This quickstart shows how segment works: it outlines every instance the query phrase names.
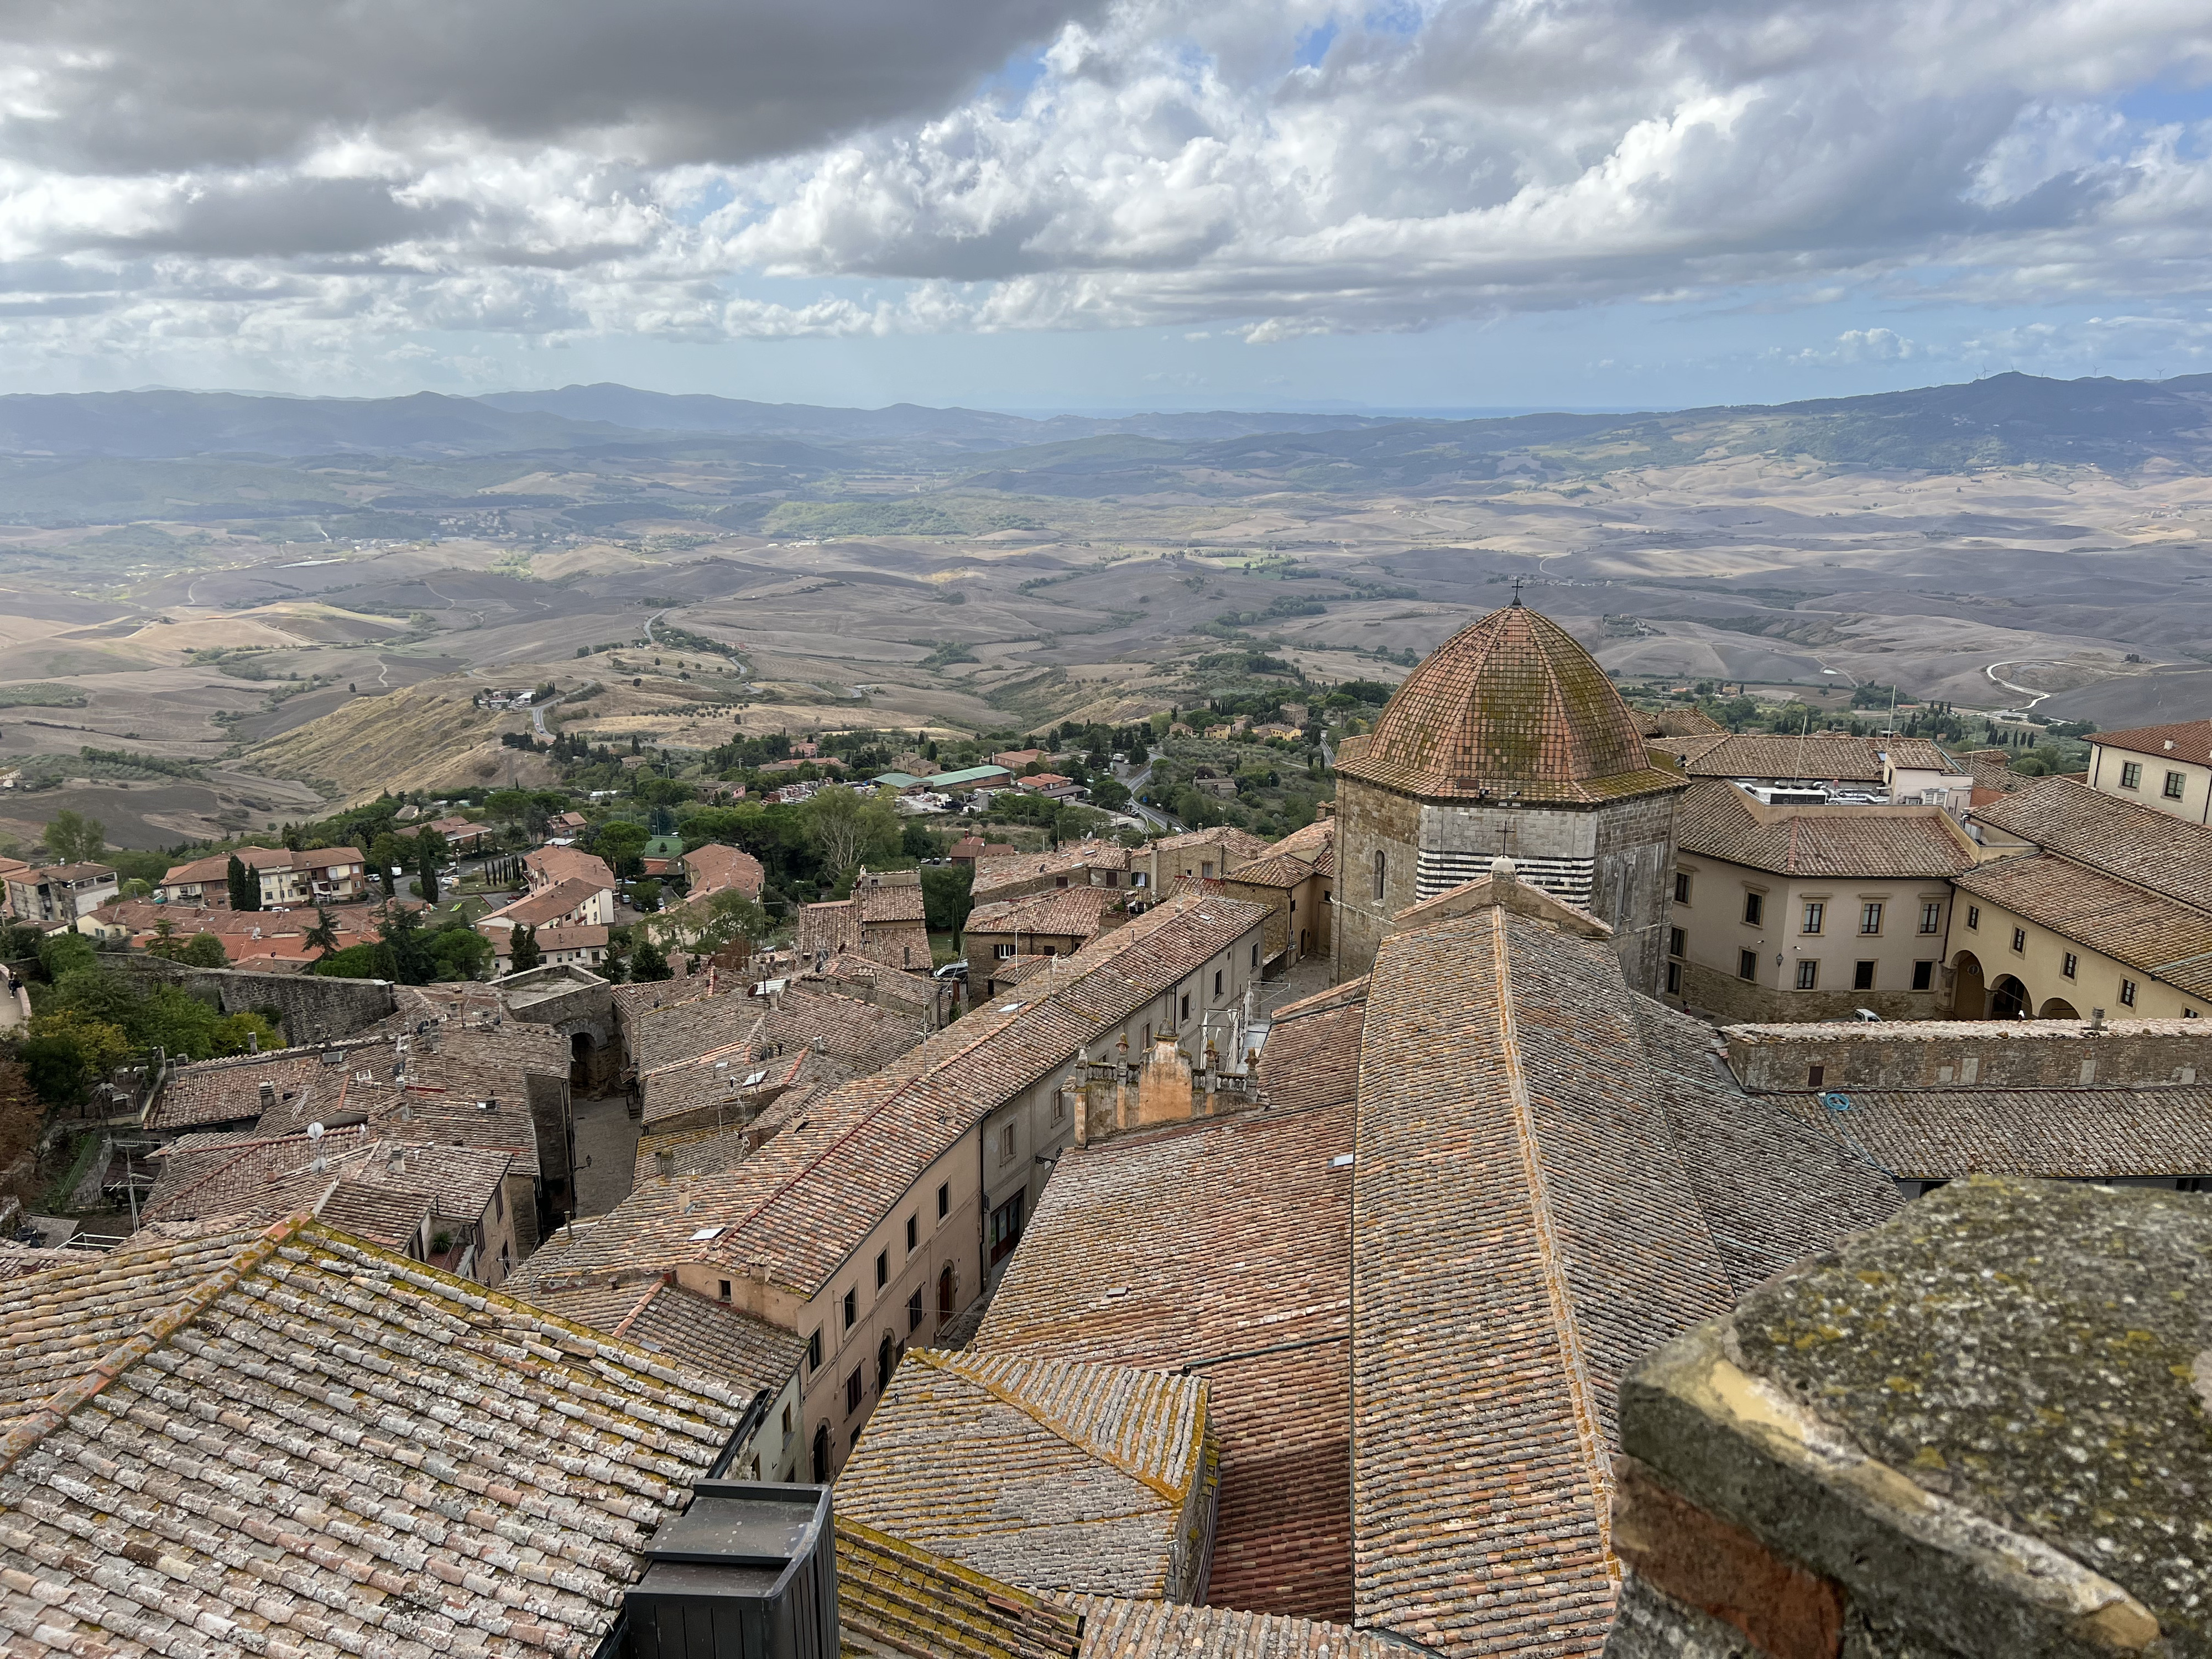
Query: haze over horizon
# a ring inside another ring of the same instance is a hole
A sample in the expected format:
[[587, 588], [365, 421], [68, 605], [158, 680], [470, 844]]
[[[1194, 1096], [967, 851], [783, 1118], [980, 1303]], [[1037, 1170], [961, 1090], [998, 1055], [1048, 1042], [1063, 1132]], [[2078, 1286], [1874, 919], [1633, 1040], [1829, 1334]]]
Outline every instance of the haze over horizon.
[[2212, 30], [2201, 8], [2159, 0], [1956, 5], [1433, 0], [1355, 5], [1339, 0], [984, 0], [943, 11], [848, 0], [812, 6], [645, 0], [617, 15], [394, 0], [369, 9], [92, 0], [16, 8], [0, 24], [14, 70], [0, 103], [0, 391], [40, 392], [171, 386], [356, 396], [618, 384], [772, 402], [1055, 410], [1657, 408], [1838, 396], [2021, 372], [2160, 379], [2212, 366], [2202, 272], [2212, 238]]

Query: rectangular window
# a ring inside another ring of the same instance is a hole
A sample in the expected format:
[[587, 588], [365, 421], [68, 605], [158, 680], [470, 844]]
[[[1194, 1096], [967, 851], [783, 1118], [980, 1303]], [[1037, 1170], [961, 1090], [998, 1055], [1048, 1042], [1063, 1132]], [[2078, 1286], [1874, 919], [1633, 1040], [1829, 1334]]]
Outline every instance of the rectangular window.
[[1677, 871], [1674, 878], [1674, 902], [1686, 905], [1691, 902], [1692, 875], [1688, 872]]
[[1180, 1018], [1187, 1022], [1190, 1013], [1190, 996], [1186, 994], [1180, 998]]
[[1979, 922], [1979, 910], [1978, 906], [1969, 905], [1967, 911], [1966, 926], [1969, 930], [1978, 930]]
[[909, 1332], [917, 1329], [923, 1320], [924, 1296], [921, 1289], [916, 1288], [909, 1297], [907, 1304]]
[[1016, 1127], [1009, 1123], [1001, 1129], [1000, 1137], [999, 1161], [1003, 1164], [1010, 1162], [1014, 1158], [1016, 1149]]
[[949, 1214], [949, 1183], [941, 1183], [938, 1190], [937, 1198], [937, 1213], [941, 1219]]
[[1214, 869], [1213, 863], [1210, 860], [1202, 860], [1201, 865], [1201, 878], [1212, 878]]
[[1825, 902], [1818, 901], [1808, 901], [1803, 907], [1802, 931], [1804, 934], [1817, 935], [1822, 933], [1825, 921]]
[[907, 1251], [910, 1254], [917, 1248], [918, 1234], [918, 1215], [910, 1215], [905, 1222], [905, 1243]]
[[[1259, 944], [1255, 941], [1251, 947], [1251, 958], [1250, 966], [1256, 969], [1259, 965]], [[1295, 911], [1295, 899], [1291, 904], [1291, 910]]]
[[2070, 979], [2077, 977], [2078, 970], [2078, 955], [2070, 951], [2063, 954], [2062, 963], [2062, 975]]
[[1876, 964], [1874, 961], [1863, 960], [1854, 963], [1854, 989], [1863, 991], [1874, 989]]
[[875, 1279], [876, 1287], [880, 1290], [887, 1285], [889, 1274], [887, 1252], [879, 1252], [875, 1261]]
[[1747, 981], [1756, 979], [1758, 966], [1758, 957], [1754, 951], [1746, 950], [1739, 952], [1738, 977]]
[[857, 1317], [857, 1289], [847, 1290], [842, 1299], [842, 1322], [845, 1328], [849, 1329], [855, 1324]]
[[2122, 765], [2119, 787], [2124, 789], [2135, 790], [2140, 787], [2142, 769], [2141, 763], [2125, 763]]
[[1913, 969], [1912, 990], [1924, 992], [1933, 988], [1935, 970], [1936, 964], [1933, 960], [1915, 961]]
[[1015, 954], [1014, 945], [1009, 942], [994, 945], [994, 957], [1000, 959], [1010, 958]]
[[1665, 982], [1667, 994], [1680, 995], [1682, 981], [1682, 963], [1678, 961], [1670, 961], [1666, 965]]
[[1863, 903], [1860, 932], [1861, 935], [1879, 935], [1881, 930], [1884, 906], [1880, 901], [1871, 901]]
[[1808, 1066], [1807, 1087], [1810, 1089], [1817, 1089], [1822, 1086], [1825, 1075], [1825, 1066], [1818, 1064]]
[[1923, 901], [1920, 915], [1919, 933], [1924, 935], [1933, 935], [1941, 933], [1942, 904], [1940, 900]]
[[1759, 925], [1763, 919], [1763, 896], [1756, 891], [1746, 894], [1743, 915], [1744, 921], [1750, 925]]
[[807, 1364], [810, 1372], [819, 1368], [823, 1361], [822, 1332], [818, 1328], [808, 1334], [806, 1352]]
[[1668, 954], [1677, 957], [1686, 956], [1686, 930], [1674, 927], [1668, 930]]
[[2185, 775], [2179, 771], [2169, 770], [2165, 774], [2162, 793], [2165, 799], [2177, 800], [2183, 799], [2185, 787]]
[[2136, 1006], [2137, 988], [2136, 982], [2130, 979], [2122, 978], [2119, 986], [2118, 1000], [2122, 1006], [2132, 1008]]
[[863, 1374], [860, 1368], [855, 1367], [846, 1380], [844, 1387], [846, 1409], [848, 1413], [857, 1409], [861, 1402], [864, 1393]]
[[2012, 932], [2011, 949], [2017, 953], [2024, 953], [2027, 938], [2024, 929], [2017, 927]]
[[1218, 999], [1222, 994], [1224, 983], [1224, 971], [1217, 969], [1213, 975], [1212, 995]]
[[1025, 1213], [1026, 1189], [1018, 1190], [1006, 1201], [991, 1212], [988, 1227], [988, 1261], [994, 1266], [1016, 1249], [1021, 1237]]
[[1806, 990], [1816, 988], [1818, 975], [1818, 962], [1812, 960], [1803, 960], [1797, 964], [1796, 975], [1796, 989]]

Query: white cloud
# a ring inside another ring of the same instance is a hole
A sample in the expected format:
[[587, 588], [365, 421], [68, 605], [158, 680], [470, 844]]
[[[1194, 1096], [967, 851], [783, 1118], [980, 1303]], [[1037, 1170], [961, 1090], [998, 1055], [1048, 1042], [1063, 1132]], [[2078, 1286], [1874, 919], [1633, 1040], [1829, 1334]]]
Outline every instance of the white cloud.
[[[1897, 290], [1983, 303], [2147, 302], [2197, 289], [2212, 244], [2212, 179], [2198, 136], [2125, 121], [2115, 100], [2149, 77], [2212, 74], [2212, 39], [2200, 6], [2175, 0], [1961, 0], [1951, 6], [1834, 0], [1430, 0], [1394, 9], [1297, 0], [990, 0], [945, 11], [856, 0], [791, 8], [758, 0], [647, 0], [622, 14], [399, 0], [383, 9], [301, 9], [271, 0], [40, 0], [0, 19], [0, 343], [31, 359], [143, 352], [148, 343], [307, 365], [374, 359], [425, 333], [550, 341], [629, 334], [684, 340], [1160, 325], [1267, 342], [1626, 300], [1668, 304], [1753, 290], [1806, 303]], [[1791, 362], [1897, 363], [1926, 349], [1871, 327]], [[1038, 40], [1036, 73], [1015, 94], [977, 78]], [[1327, 40], [1318, 63], [1297, 64], [1300, 41]]]

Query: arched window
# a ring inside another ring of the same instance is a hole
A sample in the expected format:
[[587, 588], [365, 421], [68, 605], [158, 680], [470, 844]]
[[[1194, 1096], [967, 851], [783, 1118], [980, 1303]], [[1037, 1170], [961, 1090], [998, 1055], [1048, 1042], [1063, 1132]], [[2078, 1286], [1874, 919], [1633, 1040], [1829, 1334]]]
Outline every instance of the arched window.
[[1387, 870], [1387, 854], [1379, 848], [1373, 855], [1373, 898], [1378, 902], [1384, 899]]
[[811, 1458], [811, 1475], [815, 1484], [826, 1484], [831, 1479], [830, 1433], [826, 1425], [818, 1425], [813, 1439]]
[[939, 1276], [938, 1288], [938, 1311], [940, 1318], [950, 1318], [956, 1311], [956, 1277], [954, 1267], [948, 1262], [943, 1267]]
[[878, 1373], [877, 1388], [879, 1394], [888, 1389], [895, 1366], [894, 1340], [890, 1334], [886, 1334], [881, 1339], [878, 1357]]

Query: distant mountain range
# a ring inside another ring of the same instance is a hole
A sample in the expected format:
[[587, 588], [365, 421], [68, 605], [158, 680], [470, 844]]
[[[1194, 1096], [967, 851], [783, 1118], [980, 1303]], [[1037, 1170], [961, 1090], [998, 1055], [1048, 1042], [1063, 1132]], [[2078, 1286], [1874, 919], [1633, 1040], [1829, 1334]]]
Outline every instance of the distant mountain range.
[[[2190, 468], [2212, 460], [2212, 374], [2151, 382], [2099, 378], [2065, 381], [2008, 373], [1960, 385], [1777, 405], [1706, 408], [1659, 414], [1547, 414], [1468, 420], [1408, 419], [1340, 414], [1214, 412], [1042, 418], [907, 404], [860, 410], [662, 393], [606, 384], [462, 398], [428, 392], [385, 399], [308, 398], [178, 391], [0, 396], [0, 456], [149, 459], [204, 457], [292, 459], [320, 455], [482, 456], [738, 441], [737, 457], [785, 465], [805, 455], [829, 463], [841, 449], [900, 450], [957, 472], [980, 467], [979, 486], [1064, 492], [1079, 477], [1196, 467], [1274, 474], [1344, 469], [1389, 475], [1452, 473], [1507, 453], [1532, 453], [1575, 471], [1581, 453], [1674, 461], [1722, 448], [1785, 449], [1832, 463], [1941, 470], [2027, 460], [2064, 460], [2131, 468], [2158, 454]], [[781, 441], [770, 453], [750, 451], [760, 441]]]

